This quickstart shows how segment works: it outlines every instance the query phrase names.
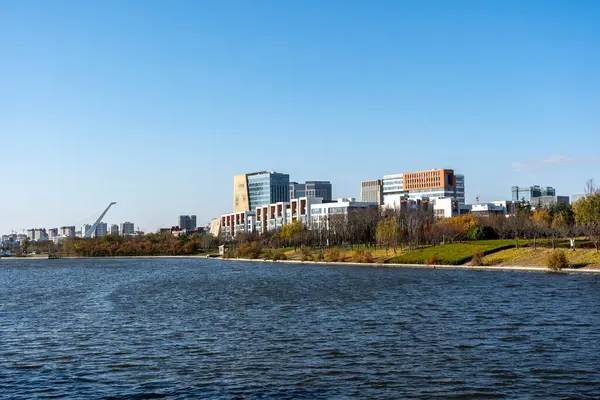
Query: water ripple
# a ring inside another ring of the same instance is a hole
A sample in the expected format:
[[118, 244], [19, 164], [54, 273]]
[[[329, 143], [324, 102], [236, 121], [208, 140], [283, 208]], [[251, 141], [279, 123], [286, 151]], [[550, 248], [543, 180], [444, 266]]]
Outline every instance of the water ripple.
[[0, 399], [60, 398], [147, 399], [155, 398], [254, 399], [374, 398], [473, 399], [519, 398], [528, 399], [579, 399], [600, 397], [600, 296], [600, 277], [521, 273], [359, 268], [333, 268], [307, 265], [255, 264], [201, 260], [15, 260], [0, 263]]

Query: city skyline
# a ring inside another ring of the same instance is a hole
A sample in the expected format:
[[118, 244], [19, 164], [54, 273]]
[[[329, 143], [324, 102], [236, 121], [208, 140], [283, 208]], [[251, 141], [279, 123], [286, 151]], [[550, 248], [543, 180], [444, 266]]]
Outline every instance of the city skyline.
[[[231, 210], [231, 176], [251, 171], [270, 170], [285, 172], [295, 182], [324, 178], [333, 184], [333, 197], [360, 197], [360, 182], [390, 174], [448, 167], [467, 176], [467, 202], [511, 199], [510, 186], [551, 185], [561, 195], [582, 194], [587, 178], [599, 180], [598, 133], [600, 122], [595, 106], [600, 84], [600, 57], [594, 47], [600, 38], [597, 7], [594, 2], [560, 3], [533, 2], [412, 4], [383, 1], [376, 4], [337, 2], [270, 3], [265, 8], [242, 2], [194, 3], [152, 3], [107, 1], [102, 3], [70, 3], [67, 8], [44, 2], [0, 2], [0, 36], [9, 37], [4, 50], [11, 56], [0, 65], [0, 133], [4, 150], [0, 162], [3, 173], [0, 231], [77, 225], [115, 199], [119, 204], [105, 217], [105, 222], [134, 220], [145, 232], [172, 225], [173, 216], [194, 212], [200, 226]], [[182, 145], [192, 156], [182, 155]]]

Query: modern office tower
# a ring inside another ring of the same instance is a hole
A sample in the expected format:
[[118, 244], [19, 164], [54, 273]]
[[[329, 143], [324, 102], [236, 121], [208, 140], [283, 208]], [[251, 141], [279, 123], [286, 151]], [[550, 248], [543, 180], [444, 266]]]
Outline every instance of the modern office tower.
[[262, 171], [253, 173], [238, 175], [234, 177], [234, 212], [248, 211], [252, 210], [261, 205], [285, 201], [289, 201], [289, 175], [275, 172]]

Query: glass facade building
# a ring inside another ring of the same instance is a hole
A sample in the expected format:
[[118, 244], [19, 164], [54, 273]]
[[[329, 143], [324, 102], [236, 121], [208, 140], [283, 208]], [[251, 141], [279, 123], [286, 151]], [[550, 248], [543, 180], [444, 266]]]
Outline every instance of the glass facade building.
[[253, 210], [262, 205], [280, 202], [289, 202], [290, 188], [289, 179], [289, 175], [275, 172], [260, 172], [247, 175], [248, 194], [249, 206], [250, 210]]
[[521, 201], [530, 202], [532, 198], [535, 198], [545, 196], [556, 196], [556, 192], [554, 188], [550, 187], [546, 187], [534, 186], [524, 187], [512, 186], [511, 190], [512, 192], [512, 201], [515, 202]]

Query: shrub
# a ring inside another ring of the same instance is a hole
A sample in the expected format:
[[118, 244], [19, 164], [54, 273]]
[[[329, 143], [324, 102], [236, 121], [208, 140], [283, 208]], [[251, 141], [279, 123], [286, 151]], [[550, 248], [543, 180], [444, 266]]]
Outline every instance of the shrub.
[[320, 262], [324, 261], [324, 256], [322, 251], [320, 251], [316, 254], [315, 259], [317, 261], [322, 261]]
[[343, 261], [345, 257], [345, 256], [339, 249], [335, 248], [326, 249], [323, 255], [326, 262], [330, 262]]
[[282, 251], [275, 251], [272, 256], [272, 260], [275, 261], [283, 260], [287, 260], [287, 258], [286, 254]]
[[483, 252], [478, 251], [474, 253], [472, 258], [471, 261], [471, 265], [477, 266], [481, 266], [484, 265], [484, 259], [483, 261], [484, 256], [485, 256]]
[[548, 255], [545, 261], [547, 267], [554, 271], [559, 271], [569, 266], [567, 257], [565, 252], [561, 250], [556, 250]]
[[439, 264], [439, 260], [435, 255], [432, 255], [428, 256], [425, 262], [428, 265], [434, 265]]
[[309, 248], [305, 246], [302, 246], [300, 249], [300, 260], [303, 261], [311, 261], [314, 259], [313, 254]]
[[498, 236], [495, 230], [489, 226], [473, 225], [468, 228], [467, 237], [470, 241], [487, 240], [491, 240], [498, 239]]
[[222, 257], [223, 259], [227, 259], [234, 258], [235, 254], [230, 250], [229, 250], [225, 252], [224, 253]]
[[277, 252], [271, 249], [264, 249], [262, 253], [262, 256], [263, 260], [268, 260], [273, 259], [273, 258], [275, 254]]
[[237, 257], [244, 258], [255, 259], [259, 258], [262, 250], [259, 242], [255, 241], [251, 242], [244, 243], [238, 248], [237, 253]]
[[355, 252], [353, 259], [354, 262], [363, 263], [372, 263], [374, 262], [373, 258], [372, 253], [371, 251], [365, 250], [360, 249]]

